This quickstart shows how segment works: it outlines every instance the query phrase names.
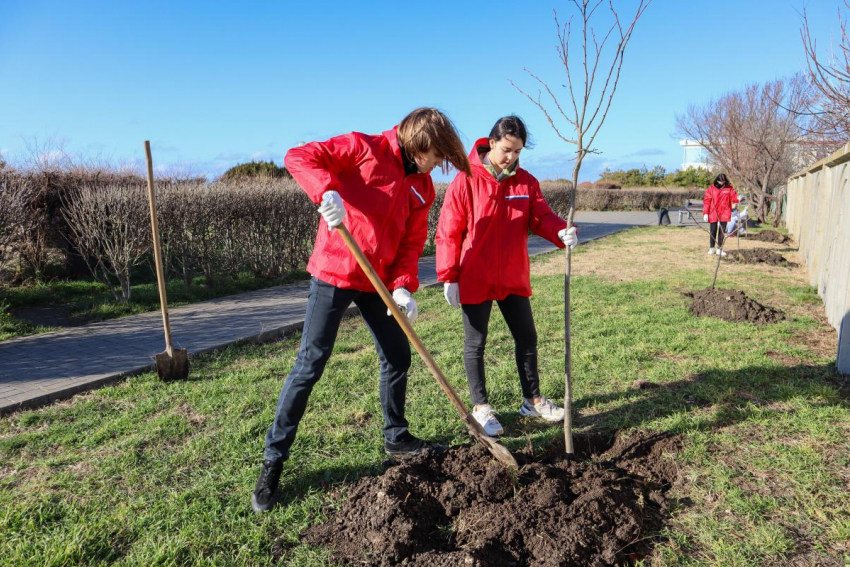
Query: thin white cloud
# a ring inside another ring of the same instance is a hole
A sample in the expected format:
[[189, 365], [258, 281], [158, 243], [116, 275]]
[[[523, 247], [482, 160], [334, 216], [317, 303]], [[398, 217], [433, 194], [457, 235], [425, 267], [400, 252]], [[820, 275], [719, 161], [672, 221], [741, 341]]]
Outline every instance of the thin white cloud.
[[264, 150], [262, 151], [258, 151], [251, 154], [248, 157], [250, 161], [271, 161], [278, 162], [282, 161], [282, 155], [278, 152]]
[[626, 158], [631, 157], [656, 156], [666, 155], [665, 151], [658, 148], [645, 148], [635, 152], [625, 155]]

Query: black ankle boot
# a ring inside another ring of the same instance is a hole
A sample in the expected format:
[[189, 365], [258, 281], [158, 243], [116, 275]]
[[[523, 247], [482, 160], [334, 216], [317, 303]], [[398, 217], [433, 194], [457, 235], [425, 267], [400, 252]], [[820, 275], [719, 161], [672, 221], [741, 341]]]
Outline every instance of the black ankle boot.
[[251, 499], [252, 509], [256, 512], [265, 512], [274, 507], [279, 497], [278, 485], [282, 469], [283, 462], [265, 460], [264, 462]]

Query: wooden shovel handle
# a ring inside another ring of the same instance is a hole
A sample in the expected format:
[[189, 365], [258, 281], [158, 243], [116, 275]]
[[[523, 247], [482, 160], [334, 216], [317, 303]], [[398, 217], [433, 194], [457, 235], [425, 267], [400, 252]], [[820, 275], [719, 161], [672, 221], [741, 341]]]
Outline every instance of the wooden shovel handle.
[[171, 332], [167, 306], [167, 298], [160, 240], [156, 208], [156, 196], [153, 178], [153, 171], [151, 150], [149, 141], [144, 141], [146, 156], [148, 193], [151, 217], [152, 233], [158, 287], [164, 328], [166, 347], [166, 351], [169, 356], [173, 356], [173, 349], [171, 339]]
[[345, 226], [341, 224], [335, 227], [354, 255], [358, 263], [382, 298], [410, 341], [455, 407], [465, 423], [470, 426], [469, 412], [428, 351], [406, 317], [401, 311], [390, 293], [375, 271], [368, 259]]

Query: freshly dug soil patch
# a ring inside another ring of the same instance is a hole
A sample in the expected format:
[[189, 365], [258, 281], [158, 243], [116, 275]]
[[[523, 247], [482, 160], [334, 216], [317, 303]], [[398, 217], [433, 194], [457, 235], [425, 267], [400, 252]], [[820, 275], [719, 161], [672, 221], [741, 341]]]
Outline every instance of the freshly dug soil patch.
[[751, 240], [783, 244], [791, 240], [777, 231], [770, 230], [766, 230], [753, 234], [748, 234], [747, 239]]
[[719, 289], [711, 290], [707, 289], [691, 293], [690, 291], [684, 295], [694, 298], [690, 309], [694, 316], [707, 316], [719, 318], [731, 322], [748, 322], [760, 325], [778, 322], [784, 320], [784, 316], [770, 307], [765, 306], [748, 297], [742, 292], [737, 290]]
[[735, 250], [728, 251], [728, 259], [747, 264], [763, 264], [790, 267], [796, 267], [796, 264], [790, 262], [782, 255], [772, 250], [765, 248], [756, 248], [752, 249], [739, 251]]
[[563, 441], [537, 457], [527, 452], [515, 455], [521, 470], [514, 474], [497, 462], [479, 445], [456, 447], [443, 453], [411, 458], [387, 469], [382, 476], [361, 479], [350, 490], [348, 500], [324, 523], [308, 528], [301, 537], [306, 542], [330, 547], [334, 560], [346, 565], [443, 567], [468, 566], [476, 567], [517, 566], [552, 567], [565, 565], [604, 566], [620, 563], [645, 552], [652, 535], [657, 533], [669, 509], [665, 495], [678, 472], [674, 460], [664, 457], [680, 451], [680, 438], [663, 434], [638, 433], [606, 438], [605, 449], [597, 450], [601, 439], [576, 437], [576, 459], [563, 461]]

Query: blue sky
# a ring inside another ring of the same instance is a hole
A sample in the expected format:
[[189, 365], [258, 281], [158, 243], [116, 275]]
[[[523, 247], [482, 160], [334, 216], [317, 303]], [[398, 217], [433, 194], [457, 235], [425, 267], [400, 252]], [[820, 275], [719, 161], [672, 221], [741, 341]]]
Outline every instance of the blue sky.
[[[416, 106], [438, 106], [451, 116], [468, 144], [487, 134], [496, 118], [513, 112], [525, 118], [536, 144], [523, 155], [522, 164], [539, 178], [569, 177], [571, 148], [557, 138], [540, 111], [508, 84], [509, 77], [530, 90], [535, 86], [522, 69], [527, 66], [565, 97], [564, 75], [557, 59], [553, 7], [563, 19], [573, 12], [565, 0], [541, 2], [338, 2], [169, 2], [0, 0], [0, 151], [9, 162], [19, 163], [33, 152], [59, 147], [71, 155], [119, 164], [140, 163], [145, 138], [151, 140], [157, 165], [214, 175], [239, 162], [257, 159], [281, 161], [287, 149], [303, 141], [320, 140], [352, 130], [375, 133], [391, 127]], [[819, 44], [827, 47], [838, 31], [836, 0], [655, 0], [639, 23], [629, 46], [616, 98], [595, 145], [602, 153], [586, 159], [581, 179], [595, 179], [604, 167], [619, 168], [660, 165], [672, 171], [681, 163], [681, 149], [673, 135], [675, 113], [746, 84], [786, 76], [804, 68], [805, 59], [799, 35], [801, 9], [807, 6]], [[614, 0], [624, 16], [634, 11], [635, 0]]]

